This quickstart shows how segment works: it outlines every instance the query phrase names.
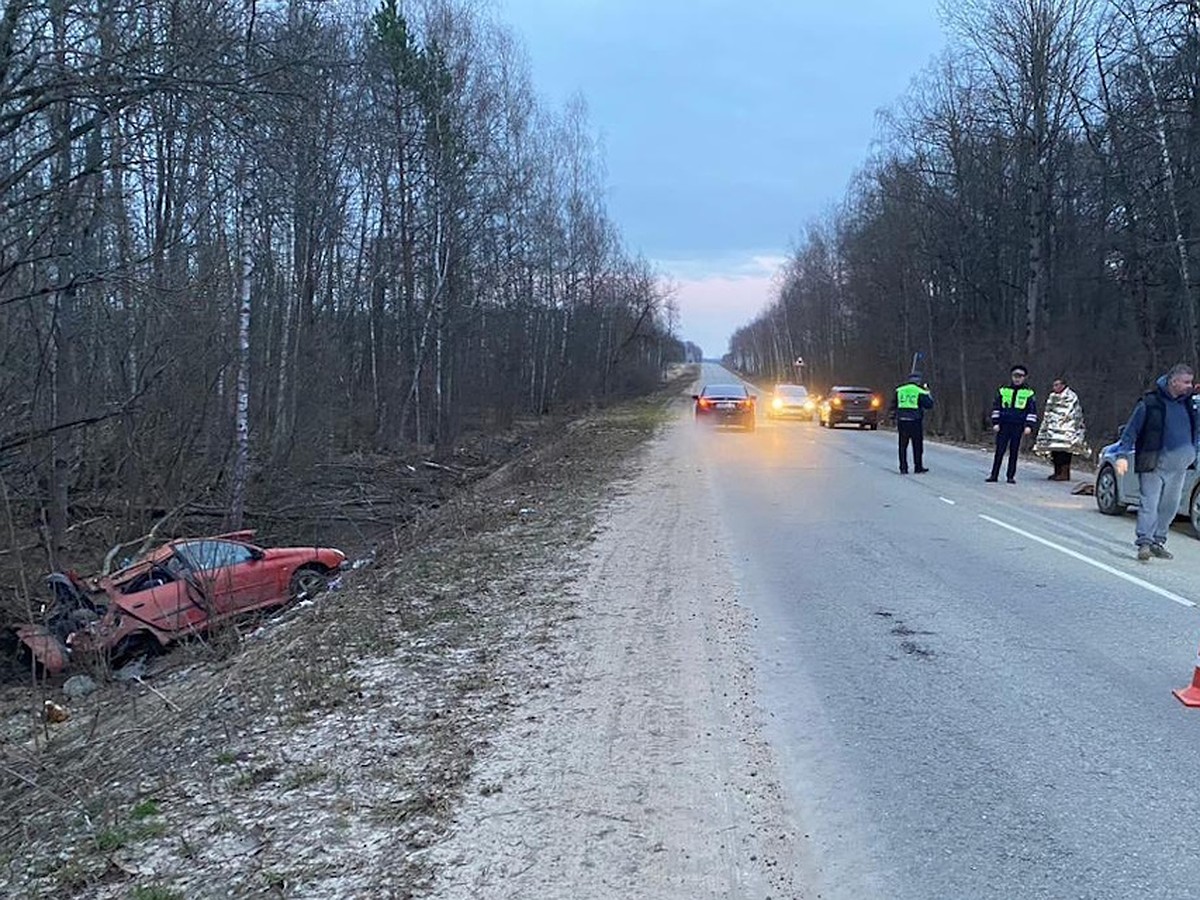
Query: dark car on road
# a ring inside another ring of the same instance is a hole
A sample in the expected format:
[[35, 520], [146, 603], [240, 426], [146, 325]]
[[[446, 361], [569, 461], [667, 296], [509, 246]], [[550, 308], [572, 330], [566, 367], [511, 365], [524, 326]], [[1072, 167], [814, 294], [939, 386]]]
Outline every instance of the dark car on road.
[[820, 425], [831, 428], [841, 424], [852, 424], [862, 428], [877, 429], [883, 406], [882, 397], [869, 388], [857, 386], [834, 386], [823, 399], [818, 409], [818, 420]]
[[747, 430], [755, 430], [756, 397], [750, 393], [743, 384], [715, 384], [704, 386], [700, 392], [693, 395], [695, 420], [699, 423], [739, 426]]

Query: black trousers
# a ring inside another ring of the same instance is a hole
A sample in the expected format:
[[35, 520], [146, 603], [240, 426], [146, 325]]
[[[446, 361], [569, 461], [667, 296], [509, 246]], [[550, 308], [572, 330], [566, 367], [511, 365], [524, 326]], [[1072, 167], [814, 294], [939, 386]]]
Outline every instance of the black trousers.
[[1070, 480], [1070, 470], [1072, 458], [1072, 453], [1068, 451], [1061, 451], [1055, 450], [1051, 452], [1051, 457], [1054, 467], [1054, 475], [1051, 477], [1055, 480]]
[[998, 478], [1000, 467], [1006, 452], [1009, 454], [1006, 472], [1006, 477], [1011, 480], [1015, 478], [1020, 448], [1025, 427], [1024, 423], [1001, 423], [999, 431], [996, 435], [996, 446], [991, 475], [993, 479]]
[[898, 435], [899, 467], [901, 472], [908, 472], [908, 447], [911, 442], [914, 466], [917, 471], [923, 469], [923, 422], [919, 420], [915, 421], [909, 421], [899, 420], [897, 424]]

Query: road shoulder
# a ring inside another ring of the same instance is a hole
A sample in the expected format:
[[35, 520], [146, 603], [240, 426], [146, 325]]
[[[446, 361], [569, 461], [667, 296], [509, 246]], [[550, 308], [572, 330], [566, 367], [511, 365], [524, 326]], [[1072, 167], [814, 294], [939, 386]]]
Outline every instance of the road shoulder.
[[518, 701], [509, 720], [479, 759], [447, 840], [430, 850], [435, 875], [433, 897], [802, 897], [795, 835], [783, 808], [771, 750], [763, 738], [747, 639], [750, 624], [736, 594], [709, 491], [678, 463], [686, 426], [675, 425], [647, 448], [641, 470], [606, 511], [582, 576], [571, 592], [561, 629], [540, 665], [542, 689]]

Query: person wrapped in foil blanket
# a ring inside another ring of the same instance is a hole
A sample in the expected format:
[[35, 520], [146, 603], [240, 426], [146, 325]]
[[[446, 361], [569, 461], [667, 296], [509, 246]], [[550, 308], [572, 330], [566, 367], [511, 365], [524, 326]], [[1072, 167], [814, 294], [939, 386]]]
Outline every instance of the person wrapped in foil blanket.
[[1051, 459], [1054, 465], [1054, 472], [1047, 478], [1057, 481], [1069, 481], [1071, 460], [1074, 455], [1090, 455], [1090, 450], [1086, 441], [1086, 426], [1081, 403], [1077, 394], [1060, 378], [1053, 382], [1052, 389], [1045, 399], [1041, 424], [1034, 443], [1034, 452]]

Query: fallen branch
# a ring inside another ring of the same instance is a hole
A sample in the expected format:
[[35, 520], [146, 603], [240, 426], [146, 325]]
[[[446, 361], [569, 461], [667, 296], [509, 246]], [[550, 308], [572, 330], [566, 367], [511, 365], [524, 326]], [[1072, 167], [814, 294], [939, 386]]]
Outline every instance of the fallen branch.
[[166, 513], [155, 523], [147, 534], [129, 541], [117, 544], [109, 550], [105, 557], [101, 571], [102, 576], [110, 574], [113, 561], [118, 553], [124, 548], [140, 542], [141, 546], [134, 557], [139, 557], [146, 553], [157, 539], [159, 531], [164, 524], [186, 507], [190, 501], [186, 501]]
[[[49, 437], [61, 431], [97, 424], [125, 414], [135, 407], [136, 403], [165, 370], [164, 366], [153, 374], [139, 387], [138, 391], [118, 407], [104, 412], [77, 418], [38, 429], [28, 429], [0, 437], [0, 454]], [[7, 300], [1, 303], [11, 302]]]
[[70, 806], [71, 802], [31, 779], [5, 765], [0, 762], [0, 769], [9, 775], [24, 783], [35, 790], [46, 794], [58, 802], [65, 806]]
[[[6, 549], [0, 550], [0, 556], [16, 553], [30, 552], [37, 549], [43, 545], [40, 539], [28, 545], [17, 547], [11, 547]], [[65, 532], [70, 533], [95, 522], [104, 520], [107, 517], [101, 516], [97, 516], [74, 524], [67, 528]]]
[[17, 553], [18, 554], [33, 551], [41, 547], [41, 541], [39, 540], [29, 544], [18, 547], [11, 547], [7, 549], [0, 550], [0, 556]]
[[181, 712], [180, 708], [172, 701], [162, 693], [151, 685], [146, 683], [141, 676], [135, 676], [136, 682], [146, 688], [156, 695], [170, 708], [176, 712]]

